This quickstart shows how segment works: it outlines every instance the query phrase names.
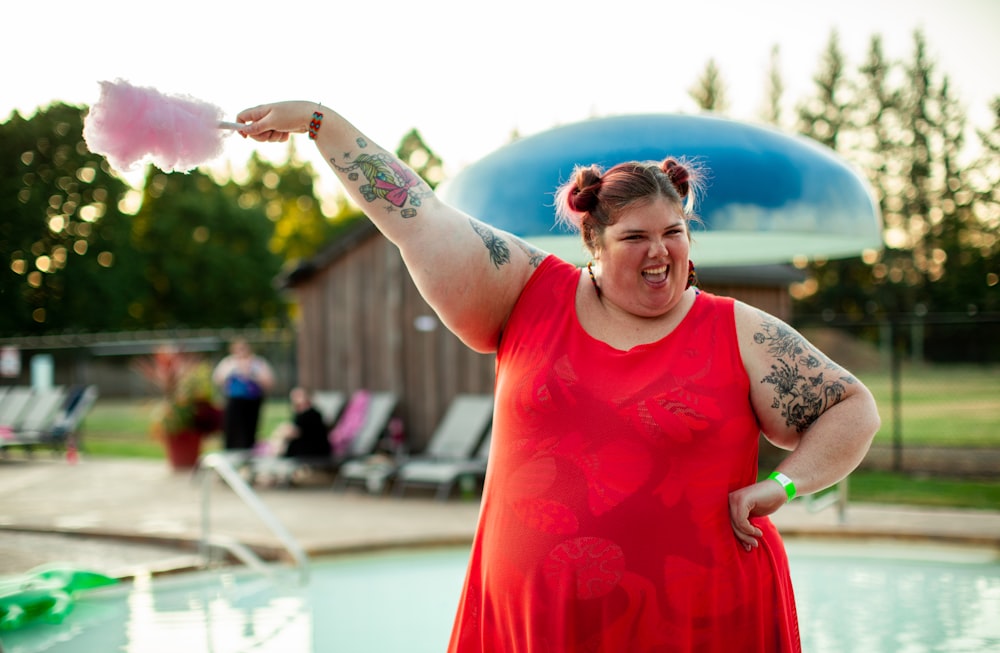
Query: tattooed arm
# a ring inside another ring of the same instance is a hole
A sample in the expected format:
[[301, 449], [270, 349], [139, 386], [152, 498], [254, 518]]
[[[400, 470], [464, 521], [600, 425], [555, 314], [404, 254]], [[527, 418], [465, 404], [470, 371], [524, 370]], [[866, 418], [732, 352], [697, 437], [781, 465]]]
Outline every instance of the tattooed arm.
[[527, 280], [545, 254], [506, 232], [502, 232], [441, 202], [422, 179], [393, 154], [378, 146], [333, 110], [308, 102], [283, 102], [246, 109], [236, 119], [247, 126], [241, 133], [262, 142], [285, 142], [291, 133], [305, 133], [315, 110], [324, 114], [315, 142], [348, 193], [382, 233], [400, 249], [404, 261], [420, 292], [446, 325], [471, 348], [483, 352], [494, 351], [506, 320]]
[[[750, 382], [750, 399], [764, 434], [775, 445], [793, 451], [777, 467], [793, 481], [799, 494], [811, 494], [836, 483], [854, 470], [864, 457], [879, 426], [879, 417], [873, 397], [867, 388], [842, 367], [832, 361], [787, 324], [761, 311], [736, 302], [736, 320], [741, 354]], [[745, 546], [754, 547], [761, 532], [748, 521], [750, 517], [771, 514], [787, 501], [785, 492], [776, 481], [766, 480], [730, 493], [730, 509], [734, 530]]]

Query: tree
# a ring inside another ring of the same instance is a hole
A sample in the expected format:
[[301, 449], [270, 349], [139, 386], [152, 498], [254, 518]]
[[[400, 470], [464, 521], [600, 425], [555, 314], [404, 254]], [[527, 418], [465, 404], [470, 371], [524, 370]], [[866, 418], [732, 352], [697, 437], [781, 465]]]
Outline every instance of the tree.
[[[813, 78], [816, 89], [815, 97], [804, 100], [798, 107], [799, 132], [833, 149], [837, 149], [850, 142], [849, 132], [852, 126], [852, 100], [857, 97], [847, 71], [837, 32], [833, 30], [821, 59], [820, 69]], [[859, 319], [869, 312], [872, 286], [870, 270], [858, 257], [831, 261], [823, 259], [811, 261], [807, 271], [819, 290], [810, 296], [799, 293], [795, 295], [798, 300], [796, 307], [800, 313], [818, 313], [832, 309], [837, 313]]]
[[848, 123], [847, 114], [851, 93], [851, 87], [846, 75], [844, 56], [840, 48], [838, 32], [833, 30], [821, 60], [821, 69], [813, 78], [818, 94], [799, 106], [799, 131], [834, 150], [838, 150], [838, 138], [844, 126]]
[[708, 61], [702, 75], [689, 91], [689, 95], [694, 99], [702, 110], [724, 114], [729, 108], [725, 85], [714, 58]]
[[783, 99], [785, 89], [780, 66], [780, 49], [779, 45], [774, 45], [771, 51], [766, 90], [766, 103], [761, 113], [761, 117], [764, 122], [780, 128], [782, 123], [783, 116], [781, 104]]
[[315, 190], [316, 175], [311, 165], [300, 160], [296, 151], [294, 141], [290, 141], [287, 160], [279, 165], [271, 164], [254, 153], [247, 164], [248, 180], [240, 185], [238, 203], [245, 209], [260, 208], [274, 225], [268, 244], [269, 249], [288, 265], [312, 256], [324, 246], [333, 235], [334, 226], [329, 218], [325, 215]]
[[128, 218], [119, 208], [130, 188], [113, 174], [103, 158], [88, 151], [82, 136], [84, 109], [59, 103], [38, 111], [30, 120], [15, 112], [0, 129], [0, 205], [4, 218], [0, 225], [0, 254], [4, 263], [0, 272], [0, 292], [5, 310], [0, 311], [0, 333], [6, 336], [75, 330], [100, 330], [109, 328], [126, 315], [126, 304], [121, 298], [129, 278], [128, 255], [121, 249], [128, 232]]
[[221, 186], [199, 170], [186, 174], [161, 172], [150, 167], [146, 179], [142, 206], [133, 220], [131, 243], [141, 258], [143, 283], [141, 291], [131, 298], [128, 311], [136, 324], [148, 328], [273, 326], [283, 324], [286, 316], [284, 303], [272, 282], [281, 268], [281, 258], [267, 247], [274, 228], [260, 205], [244, 206], [241, 200], [242, 188], [231, 181]]
[[[939, 74], [928, 54], [923, 34], [915, 31], [913, 58], [907, 63], [888, 63], [882, 54], [880, 37], [873, 37], [867, 60], [859, 70], [861, 81], [853, 86], [843, 73], [843, 60], [834, 48], [828, 49], [823, 72], [816, 78], [820, 94], [799, 112], [803, 132], [834, 148], [864, 171], [874, 188], [884, 220], [885, 248], [879, 252], [866, 252], [862, 260], [816, 261], [810, 268], [818, 289], [814, 295], [800, 298], [796, 308], [817, 311], [822, 308], [850, 316], [899, 316], [975, 312], [996, 304], [995, 292], [990, 292], [990, 265], [996, 266], [997, 197], [989, 189], [990, 169], [996, 171], [996, 159], [964, 164], [966, 123], [963, 109], [953, 95], [947, 76]], [[954, 331], [929, 323], [925, 343], [910, 343], [945, 360], [973, 359], [982, 355], [981, 338], [954, 338]]]
[[396, 153], [403, 162], [408, 164], [431, 188], [435, 188], [444, 179], [443, 166], [442, 160], [429, 148], [417, 130], [413, 128], [402, 138]]

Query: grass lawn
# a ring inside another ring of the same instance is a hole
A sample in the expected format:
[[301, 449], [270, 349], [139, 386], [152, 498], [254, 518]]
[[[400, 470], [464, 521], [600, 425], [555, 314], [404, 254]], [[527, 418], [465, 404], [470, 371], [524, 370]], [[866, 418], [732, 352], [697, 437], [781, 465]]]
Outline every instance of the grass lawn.
[[[905, 370], [901, 380], [903, 446], [938, 446], [1000, 449], [1000, 368], [963, 366], [959, 367], [923, 367]], [[858, 471], [851, 475], [850, 494], [853, 501], [921, 505], [1000, 509], [1000, 478], [986, 480], [919, 476], [886, 472]], [[83, 450], [89, 455], [164, 458], [163, 446], [150, 435], [151, 401], [100, 400], [84, 423]], [[862, 379], [876, 396], [883, 422], [875, 443], [891, 445], [894, 430], [891, 380], [888, 374], [868, 373]], [[286, 399], [277, 399], [266, 402], [260, 428], [260, 438], [266, 437], [278, 423], [288, 418], [291, 410]], [[220, 437], [206, 440], [204, 451], [219, 449]]]
[[[900, 387], [902, 440], [904, 445], [965, 447], [972, 448], [1000, 448], [1000, 367], [966, 366], [928, 366], [906, 369], [902, 372]], [[869, 387], [876, 399], [882, 420], [882, 427], [876, 437], [876, 443], [891, 445], [895, 427], [891, 377], [887, 372], [861, 374], [862, 381]]]
[[849, 495], [850, 501], [921, 506], [967, 508], [991, 510], [1000, 510], [1000, 479], [968, 479], [906, 474], [880, 471], [861, 470], [853, 473], [849, 480]]
[[[164, 446], [151, 434], [151, 425], [154, 402], [150, 400], [111, 400], [99, 400], [84, 422], [82, 437], [82, 450], [89, 455], [116, 457], [135, 457], [157, 459], [165, 459]], [[290, 408], [287, 400], [272, 400], [265, 403], [259, 430], [259, 438], [263, 439], [272, 432], [276, 425], [290, 416]], [[221, 443], [221, 434], [205, 439], [203, 451], [219, 450]]]

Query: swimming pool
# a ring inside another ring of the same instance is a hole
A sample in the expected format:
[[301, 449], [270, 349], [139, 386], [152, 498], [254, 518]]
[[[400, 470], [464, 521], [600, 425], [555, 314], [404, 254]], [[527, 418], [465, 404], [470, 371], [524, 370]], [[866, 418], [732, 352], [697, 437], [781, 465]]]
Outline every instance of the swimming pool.
[[[84, 595], [63, 625], [36, 624], [3, 634], [4, 653], [156, 653], [160, 651], [221, 653], [256, 652], [442, 653], [446, 647], [469, 550], [464, 546], [339, 556], [314, 562], [308, 587], [297, 584], [297, 573], [280, 573], [270, 580], [243, 569], [143, 578], [119, 588]], [[995, 549], [929, 545], [895, 541], [787, 539], [796, 592], [804, 650], [810, 653], [879, 652], [1000, 652], [1000, 560]]]

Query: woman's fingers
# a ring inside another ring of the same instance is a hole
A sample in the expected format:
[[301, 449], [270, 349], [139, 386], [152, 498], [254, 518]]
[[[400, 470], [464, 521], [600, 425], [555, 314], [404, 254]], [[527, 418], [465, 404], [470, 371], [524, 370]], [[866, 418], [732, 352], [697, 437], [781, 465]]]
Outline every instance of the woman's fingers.
[[258, 106], [243, 110], [236, 117], [236, 122], [248, 124], [248, 128], [253, 128], [255, 123], [257, 123], [264, 119], [271, 111], [269, 105], [258, 105]]
[[769, 514], [775, 509], [761, 509], [760, 501], [766, 502], [769, 496], [768, 489], [765, 485], [759, 483], [731, 492], [729, 498], [730, 519], [734, 534], [748, 552], [759, 545], [759, 538], [763, 535], [763, 531], [754, 525], [749, 519], [753, 516]]

